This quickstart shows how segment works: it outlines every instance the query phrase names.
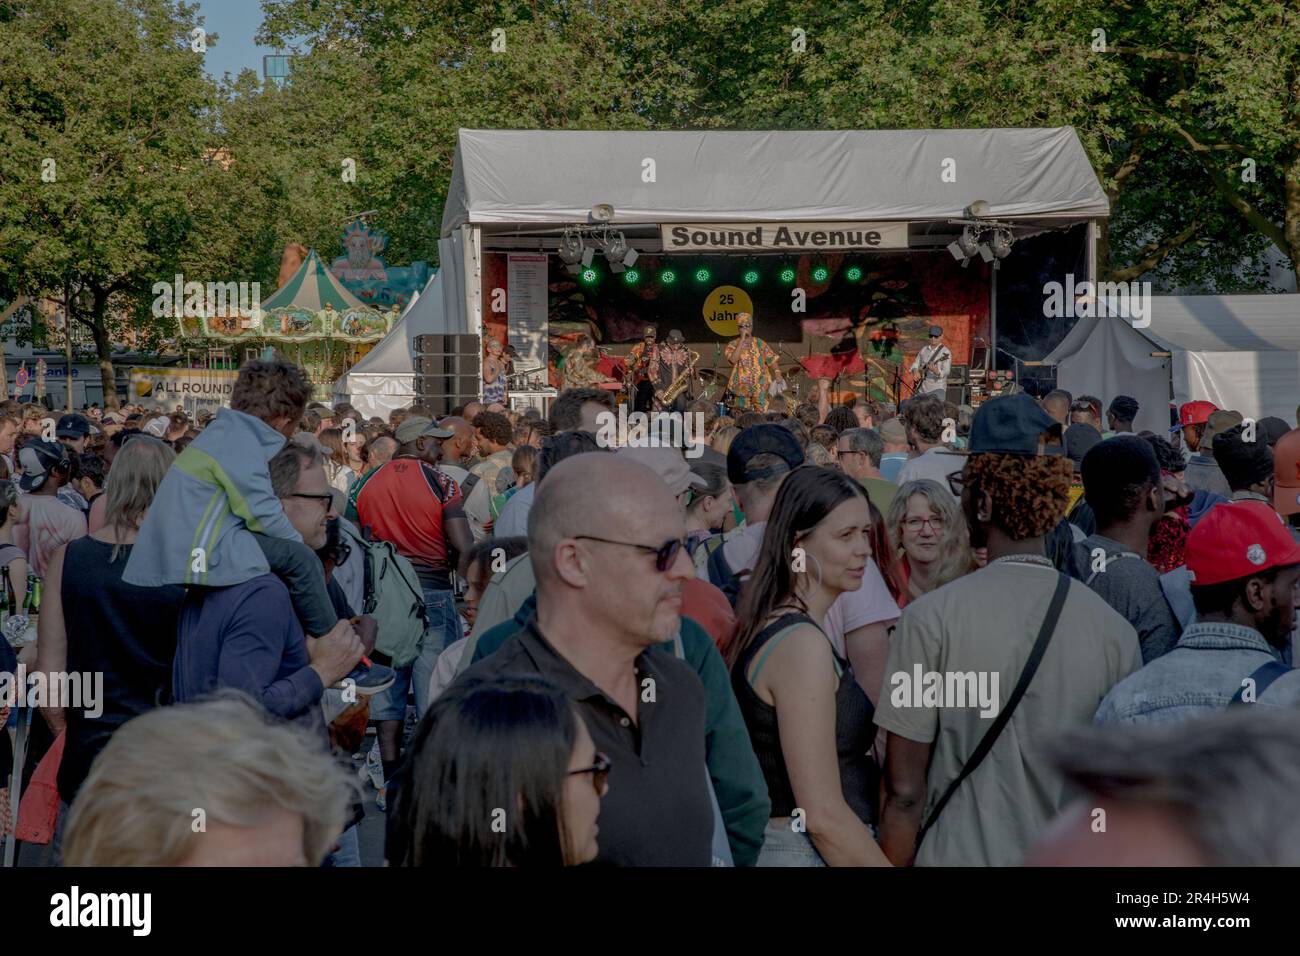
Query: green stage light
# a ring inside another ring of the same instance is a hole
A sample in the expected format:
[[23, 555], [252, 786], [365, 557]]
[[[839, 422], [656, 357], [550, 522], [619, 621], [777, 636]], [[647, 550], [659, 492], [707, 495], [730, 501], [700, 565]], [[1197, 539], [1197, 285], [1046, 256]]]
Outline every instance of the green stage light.
[[781, 271], [780, 276], [781, 281], [788, 284], [795, 281], [796, 273], [793, 268], [787, 267]]
[[695, 273], [695, 279], [699, 282], [708, 282], [711, 274], [709, 269], [705, 268], [698, 268]]
[[748, 270], [743, 277], [743, 281], [748, 285], [755, 285], [759, 280], [760, 276], [758, 270]]
[[594, 282], [598, 279], [598, 274], [596, 270], [590, 267], [583, 270], [581, 277], [582, 281], [589, 284]]
[[856, 282], [862, 278], [862, 271], [860, 267], [852, 266], [846, 272], [846, 278], [850, 281]]
[[829, 276], [829, 272], [827, 268], [823, 266], [819, 266], [812, 271], [812, 278], [817, 282], [823, 282], [827, 280]]
[[630, 269], [624, 272], [623, 277], [625, 282], [630, 285], [635, 284], [640, 281], [641, 276], [638, 270]]
[[671, 269], [665, 269], [660, 274], [660, 282], [665, 285], [673, 284], [676, 280], [677, 276], [675, 271]]

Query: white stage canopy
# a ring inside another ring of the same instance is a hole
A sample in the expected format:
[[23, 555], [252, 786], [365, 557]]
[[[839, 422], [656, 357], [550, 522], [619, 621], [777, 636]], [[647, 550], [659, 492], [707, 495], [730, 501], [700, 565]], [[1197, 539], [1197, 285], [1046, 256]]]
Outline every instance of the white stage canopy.
[[962, 217], [964, 208], [979, 198], [990, 203], [990, 218], [1028, 217], [1079, 220], [1108, 217], [1109, 203], [1073, 127], [1029, 129], [829, 131], [602, 131], [460, 130], [441, 234], [450, 237], [461, 225], [586, 223], [593, 204], [608, 203], [615, 209], [613, 223], [907, 220], [943, 220]]

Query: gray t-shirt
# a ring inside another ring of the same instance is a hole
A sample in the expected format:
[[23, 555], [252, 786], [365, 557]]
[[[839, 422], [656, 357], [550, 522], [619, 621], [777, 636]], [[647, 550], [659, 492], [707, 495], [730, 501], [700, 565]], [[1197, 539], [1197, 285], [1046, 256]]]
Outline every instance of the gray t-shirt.
[[1120, 542], [1095, 533], [1076, 546], [1079, 552], [1079, 567], [1085, 571], [1085, 583], [1134, 626], [1137, 632], [1141, 648], [1143, 663], [1148, 663], [1172, 649], [1181, 633], [1181, 627], [1162, 589], [1159, 571]]

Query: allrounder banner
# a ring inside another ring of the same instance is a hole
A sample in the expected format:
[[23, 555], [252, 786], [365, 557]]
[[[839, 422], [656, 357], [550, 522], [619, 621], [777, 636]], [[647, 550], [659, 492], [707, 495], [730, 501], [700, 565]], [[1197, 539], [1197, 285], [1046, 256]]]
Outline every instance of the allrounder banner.
[[908, 249], [908, 224], [903, 222], [787, 222], [783, 223], [713, 223], [663, 224], [660, 228], [664, 251], [796, 251], [801, 250]]
[[182, 368], [133, 367], [130, 372], [131, 383], [130, 387], [131, 401], [147, 405], [154, 402], [169, 413], [179, 404], [191, 416], [204, 409], [214, 412], [228, 405], [238, 371]]

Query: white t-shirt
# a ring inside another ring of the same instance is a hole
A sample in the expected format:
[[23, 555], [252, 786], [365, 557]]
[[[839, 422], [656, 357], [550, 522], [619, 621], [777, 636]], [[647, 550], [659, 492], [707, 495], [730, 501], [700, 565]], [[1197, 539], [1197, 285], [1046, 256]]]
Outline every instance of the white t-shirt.
[[947, 481], [948, 475], [962, 470], [966, 460], [964, 456], [955, 454], [943, 446], [936, 446], [916, 457], [904, 462], [899, 470], [896, 482], [900, 487], [908, 481], [927, 479], [935, 481], [951, 495], [951, 489]]
[[[845, 634], [870, 624], [899, 619], [900, 611], [892, 597], [874, 561], [869, 561], [859, 590], [842, 593], [831, 606], [822, 625], [838, 656], [846, 658]], [[730, 567], [736, 571], [752, 569], [761, 548], [766, 521], [744, 526], [737, 535], [723, 545], [724, 557]], [[696, 576], [708, 581], [708, 571], [706, 565], [696, 569]]]

